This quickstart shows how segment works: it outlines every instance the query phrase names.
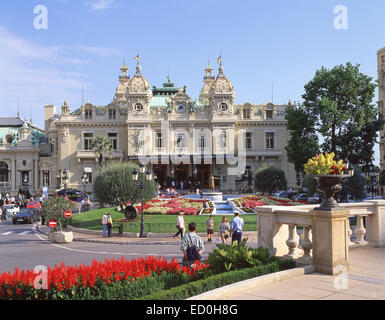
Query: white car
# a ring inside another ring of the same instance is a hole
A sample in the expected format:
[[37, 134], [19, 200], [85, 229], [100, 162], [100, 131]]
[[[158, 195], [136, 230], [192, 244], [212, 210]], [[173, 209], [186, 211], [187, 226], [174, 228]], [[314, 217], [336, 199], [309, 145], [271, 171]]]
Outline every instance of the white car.
[[19, 213], [19, 207], [13, 204], [6, 204], [8, 205], [3, 205], [2, 210], [5, 211], [6, 215], [6, 219], [11, 218], [16, 214]]

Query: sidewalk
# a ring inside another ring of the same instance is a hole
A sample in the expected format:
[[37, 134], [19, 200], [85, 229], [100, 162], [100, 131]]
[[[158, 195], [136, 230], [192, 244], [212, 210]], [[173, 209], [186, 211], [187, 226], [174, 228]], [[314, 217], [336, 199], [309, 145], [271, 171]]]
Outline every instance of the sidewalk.
[[228, 297], [225, 291], [220, 299], [224, 300], [228, 299], [235, 300], [385, 300], [385, 248], [378, 248], [368, 247], [355, 249], [350, 251], [350, 259], [351, 269], [348, 274], [336, 276], [331, 276], [318, 273], [305, 274], [265, 285], [255, 285], [247, 290], [240, 290]]
[[[180, 244], [180, 237], [174, 239], [172, 234], [160, 234], [148, 233], [145, 238], [139, 238], [137, 234], [124, 232], [122, 236], [119, 233], [115, 232], [112, 233], [112, 237], [108, 238], [102, 238], [102, 231], [93, 231], [72, 227], [70, 227], [73, 233], [74, 241], [78, 241], [100, 243], [106, 244], [139, 245], [171, 245]], [[243, 232], [243, 238], [248, 238], [248, 244], [257, 244], [257, 232]], [[46, 236], [50, 231], [50, 227], [38, 225], [38, 231]], [[203, 238], [205, 244], [215, 244], [215, 236], [212, 243], [207, 243], [207, 235], [204, 233], [197, 234]]]

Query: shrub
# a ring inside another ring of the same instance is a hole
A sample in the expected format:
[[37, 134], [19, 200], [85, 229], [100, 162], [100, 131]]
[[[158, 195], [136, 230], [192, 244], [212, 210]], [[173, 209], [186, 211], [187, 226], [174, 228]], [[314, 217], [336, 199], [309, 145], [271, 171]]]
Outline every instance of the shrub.
[[251, 248], [246, 246], [247, 239], [243, 239], [239, 244], [234, 243], [230, 246], [222, 244], [218, 244], [209, 255], [206, 262], [209, 264], [209, 269], [215, 274], [233, 270], [236, 270], [244, 268], [248, 268], [262, 265], [277, 261], [278, 258], [271, 256], [269, 249], [261, 247], [255, 248]]
[[159, 291], [140, 298], [142, 300], [181, 300], [224, 286], [259, 276], [280, 271], [280, 265], [277, 260], [266, 265], [256, 266], [256, 267], [227, 272], [215, 275], [176, 287], [166, 290]]

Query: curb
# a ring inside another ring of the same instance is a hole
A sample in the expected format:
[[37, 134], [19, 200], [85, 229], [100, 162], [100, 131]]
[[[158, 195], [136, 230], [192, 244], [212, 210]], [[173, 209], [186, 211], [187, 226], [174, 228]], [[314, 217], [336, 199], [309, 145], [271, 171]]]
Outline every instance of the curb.
[[[73, 241], [106, 244], [125, 245], [180, 245], [180, 240], [175, 240], [171, 241], [163, 240], [159, 239], [159, 237], [155, 238], [154, 235], [156, 234], [151, 234], [153, 236], [149, 236], [144, 240], [120, 241], [113, 241], [98, 239], [90, 239], [78, 237], [74, 236]], [[71, 231], [75, 233], [88, 234], [88, 235], [101, 236], [101, 232], [71, 227]], [[38, 224], [36, 228], [39, 233], [47, 236], [47, 233], [40, 229]], [[136, 234], [133, 233], [128, 237], [137, 239]], [[249, 243], [257, 243], [257, 240], [249, 240]], [[121, 237], [121, 235], [115, 233], [111, 233], [117, 237]], [[166, 234], [167, 237], [171, 237], [171, 234]], [[205, 245], [209, 243], [205, 243]], [[215, 244], [214, 242], [211, 244]], [[152, 239], [154, 240], [147, 240]], [[206, 234], [201, 234], [204, 235]]]
[[315, 272], [315, 268], [314, 264], [309, 266], [306, 266], [273, 273], [257, 277], [239, 282], [215, 289], [196, 296], [191, 297], [185, 300], [233, 300], [235, 295], [247, 293], [247, 291], [262, 287], [266, 285], [300, 276], [306, 274], [310, 274]]

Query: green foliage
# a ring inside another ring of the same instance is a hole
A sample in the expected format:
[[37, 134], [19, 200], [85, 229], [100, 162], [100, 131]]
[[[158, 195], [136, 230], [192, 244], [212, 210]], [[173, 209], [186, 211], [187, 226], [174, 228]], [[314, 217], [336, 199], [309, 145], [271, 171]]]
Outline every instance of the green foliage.
[[362, 176], [362, 172], [361, 168], [357, 165], [354, 165], [354, 175], [348, 179], [348, 191], [354, 199], [362, 199], [364, 198], [366, 194], [365, 189], [366, 182], [366, 178]]
[[311, 117], [313, 124], [305, 122], [303, 126], [304, 130], [311, 124], [314, 131], [323, 137], [323, 142], [320, 148], [322, 152], [333, 152], [341, 159], [347, 157], [351, 163], [367, 166], [372, 162], [374, 153], [373, 148], [377, 138], [377, 133], [383, 125], [384, 121], [379, 115], [378, 107], [373, 102], [376, 84], [372, 82], [372, 78], [359, 71], [359, 65], [353, 65], [349, 62], [344, 65], [337, 66], [330, 70], [323, 67], [315, 72], [315, 77], [304, 86], [305, 92], [302, 96], [304, 104], [298, 108]]
[[274, 166], [265, 166], [259, 169], [258, 169], [255, 175], [255, 185], [258, 191], [265, 193], [266, 192], [271, 193], [276, 190], [285, 190], [287, 187], [287, 183], [284, 171]]
[[312, 157], [318, 153], [318, 137], [315, 131], [314, 126], [315, 120], [311, 113], [307, 113], [302, 107], [289, 106], [286, 110], [286, 114], [285, 118], [287, 121], [287, 127], [290, 137], [288, 144], [285, 148], [286, 149], [289, 162], [293, 163], [296, 171], [299, 172], [304, 172], [304, 164]]
[[113, 148], [111, 144], [111, 141], [106, 137], [102, 136], [98, 136], [93, 139], [91, 143], [91, 147], [95, 149], [95, 153], [98, 157], [99, 166], [103, 168], [104, 160], [104, 156], [106, 155], [111, 158], [113, 152]]
[[318, 184], [316, 180], [313, 176], [312, 174], [306, 174], [303, 181], [303, 185], [306, 189], [307, 187], [307, 195], [310, 196], [314, 195], [315, 191], [316, 193], [317, 184]]
[[263, 275], [289, 269], [295, 267], [295, 262], [292, 260], [285, 260], [281, 261], [277, 260], [264, 265], [260, 265], [248, 268], [222, 273], [207, 277], [207, 278], [192, 282], [166, 290], [161, 291], [139, 298], [142, 300], [182, 300], [202, 293], [208, 291], [231, 284]]
[[238, 245], [236, 242], [229, 246], [222, 244], [218, 244], [216, 248], [210, 253], [206, 262], [210, 265], [210, 270], [215, 274], [244, 268], [248, 268], [256, 266], [263, 265], [276, 260], [276, 258], [272, 257], [269, 250], [265, 248], [261, 247], [255, 248], [251, 248], [246, 246], [247, 239], [243, 239]]
[[[101, 170], [100, 174], [95, 179], [93, 186], [94, 193], [98, 202], [103, 204], [107, 204], [121, 206], [126, 202], [130, 202], [135, 203], [139, 201], [141, 197], [141, 191], [138, 182], [132, 180], [132, 172], [135, 167], [138, 172], [139, 170], [139, 166], [130, 162], [124, 163], [114, 163]], [[154, 197], [155, 187], [154, 179], [150, 181], [145, 181], [144, 196], [145, 201], [150, 200]]]
[[62, 228], [67, 226], [68, 219], [64, 217], [64, 212], [68, 210], [72, 211], [76, 208], [72, 201], [59, 197], [51, 197], [42, 203], [41, 213], [46, 217], [46, 223], [48, 224], [49, 220], [53, 220], [57, 221], [57, 222], [61, 232]]

